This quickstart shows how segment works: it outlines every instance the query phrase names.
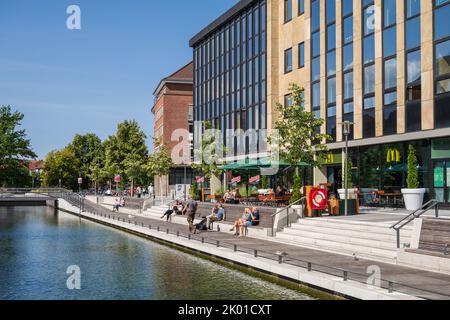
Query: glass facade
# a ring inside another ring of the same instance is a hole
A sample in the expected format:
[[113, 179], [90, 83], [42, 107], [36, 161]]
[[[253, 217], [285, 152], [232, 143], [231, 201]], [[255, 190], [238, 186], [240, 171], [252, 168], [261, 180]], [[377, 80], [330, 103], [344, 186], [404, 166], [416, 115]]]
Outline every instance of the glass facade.
[[[226, 136], [226, 129], [243, 130], [253, 129], [258, 130], [267, 128], [266, 85], [266, 1], [255, 1], [251, 6], [242, 11], [213, 32], [194, 45], [194, 116], [196, 121], [209, 121], [214, 127], [222, 131], [224, 143], [227, 147], [229, 153], [237, 155], [249, 153], [248, 140], [243, 150], [237, 147], [237, 137]], [[258, 147], [265, 150], [265, 139], [260, 139]]]
[[311, 57], [312, 59], [311, 64], [311, 82], [312, 80], [311, 89], [312, 92], [311, 97], [311, 101], [312, 111], [317, 118], [321, 118], [320, 105], [320, 40], [320, 0], [311, 0]]

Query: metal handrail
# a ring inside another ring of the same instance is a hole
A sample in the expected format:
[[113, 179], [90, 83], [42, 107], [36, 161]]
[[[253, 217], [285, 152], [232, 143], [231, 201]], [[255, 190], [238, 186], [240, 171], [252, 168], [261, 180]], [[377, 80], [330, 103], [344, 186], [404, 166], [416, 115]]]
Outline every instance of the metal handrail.
[[416, 219], [421, 217], [421, 216], [427, 212], [432, 209], [435, 209], [435, 215], [437, 219], [439, 216], [439, 204], [440, 204], [437, 200], [433, 199], [422, 205], [422, 207], [415, 211], [411, 213], [407, 216], [403, 218], [390, 227], [390, 229], [394, 229], [396, 231], [397, 235], [397, 247], [399, 250], [401, 246], [400, 244], [401, 240], [400, 239], [400, 232], [402, 228], [409, 224]]
[[272, 228], [271, 226], [272, 231], [271, 232], [271, 236], [274, 237], [276, 233], [274, 229], [275, 217], [286, 211], [287, 215], [286, 216], [286, 226], [290, 228], [289, 211], [292, 207], [301, 203], [302, 207], [301, 217], [302, 216], [303, 217], [304, 206], [304, 202], [306, 199], [306, 197], [303, 197], [298, 200], [279, 211], [271, 215], [272, 223]]

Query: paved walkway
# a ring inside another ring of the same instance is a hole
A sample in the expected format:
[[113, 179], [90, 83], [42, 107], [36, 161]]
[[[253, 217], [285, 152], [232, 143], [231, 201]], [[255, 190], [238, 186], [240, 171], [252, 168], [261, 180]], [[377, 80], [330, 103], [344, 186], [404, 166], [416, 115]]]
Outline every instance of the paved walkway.
[[[361, 259], [356, 260], [352, 257], [336, 254], [290, 245], [282, 244], [266, 240], [251, 238], [237, 238], [225, 233], [209, 231], [191, 237], [200, 241], [202, 237], [206, 243], [220, 242], [220, 246], [233, 248], [235, 244], [239, 251], [244, 251], [253, 254], [257, 250], [257, 255], [266, 258], [277, 260], [280, 252], [286, 253], [285, 263], [307, 268], [310, 262], [312, 270], [322, 272], [340, 277], [347, 271], [348, 279], [365, 283], [370, 275], [367, 271], [369, 267], [376, 266], [380, 268], [382, 281], [381, 286], [387, 289], [391, 281], [394, 291], [428, 299], [450, 299], [450, 275], [447, 275], [378, 262]], [[85, 206], [88, 211], [110, 215], [111, 219], [125, 219], [129, 223], [147, 226], [151, 225], [153, 229], [159, 228], [164, 231], [168, 229], [170, 233], [175, 234], [179, 232], [181, 236], [187, 236], [188, 232], [187, 226], [178, 224], [170, 223], [141, 216], [122, 213], [115, 214], [105, 208], [90, 202], [86, 201]]]

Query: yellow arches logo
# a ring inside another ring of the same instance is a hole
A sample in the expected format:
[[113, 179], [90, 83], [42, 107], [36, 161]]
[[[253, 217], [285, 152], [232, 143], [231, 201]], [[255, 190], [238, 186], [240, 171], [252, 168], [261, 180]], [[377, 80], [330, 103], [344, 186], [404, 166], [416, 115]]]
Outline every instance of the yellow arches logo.
[[332, 153], [328, 154], [325, 157], [325, 164], [333, 164], [334, 162], [334, 154], [330, 154]]
[[386, 163], [397, 163], [401, 161], [401, 156], [399, 150], [396, 148], [390, 148], [389, 150], [388, 148], [387, 154]]

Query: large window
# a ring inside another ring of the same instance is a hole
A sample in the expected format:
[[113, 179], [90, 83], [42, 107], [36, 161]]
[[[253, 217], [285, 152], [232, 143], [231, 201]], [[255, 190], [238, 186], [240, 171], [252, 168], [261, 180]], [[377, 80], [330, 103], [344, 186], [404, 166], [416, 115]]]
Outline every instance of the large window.
[[374, 5], [374, 1], [367, 0], [363, 0], [363, 58], [363, 105], [363, 138], [375, 137], [375, 40], [374, 36], [375, 28], [375, 19], [376, 9]]
[[[343, 91], [342, 120], [347, 121], [354, 122], [354, 88], [353, 83], [354, 79], [353, 66], [353, 0], [341, 1], [342, 5], [342, 14], [343, 24], [342, 41], [343, 45], [342, 49]], [[353, 129], [348, 139], [353, 139]]]
[[383, 135], [391, 135], [397, 133], [397, 62], [396, 55], [397, 51], [396, 8], [396, 0], [383, 0], [383, 63], [384, 67], [383, 74], [384, 79], [383, 84], [384, 88], [383, 105]]
[[303, 14], [305, 10], [305, 5], [304, 0], [298, 0], [298, 10], [299, 15]]
[[316, 118], [320, 118], [321, 114], [320, 113], [320, 0], [311, 0], [311, 55], [312, 59], [311, 64], [311, 73], [312, 85], [311, 83], [312, 92], [311, 99], [312, 111]]
[[332, 137], [332, 141], [336, 141], [336, 0], [326, 0], [326, 21], [327, 27], [326, 31], [327, 46], [326, 65], [327, 87], [327, 107], [326, 128], [327, 134]]
[[290, 49], [285, 50], [284, 56], [285, 62], [285, 68], [284, 72], [287, 73], [291, 72], [292, 70], [292, 48], [288, 48]]
[[304, 44], [303, 42], [298, 45], [298, 62], [299, 68], [303, 68], [305, 65], [305, 55], [304, 48]]
[[436, 94], [435, 105], [435, 127], [437, 128], [450, 127], [450, 24], [448, 20], [450, 16], [450, 1], [435, 0], [434, 18], [435, 42], [435, 90]]
[[406, 17], [405, 26], [406, 69], [405, 122], [406, 128], [406, 132], [421, 131], [421, 92], [422, 88], [421, 83], [421, 52], [420, 48], [421, 42], [420, 4], [420, 0], [405, 0]]
[[284, 21], [287, 22], [291, 21], [292, 19], [292, 0], [284, 0]]

